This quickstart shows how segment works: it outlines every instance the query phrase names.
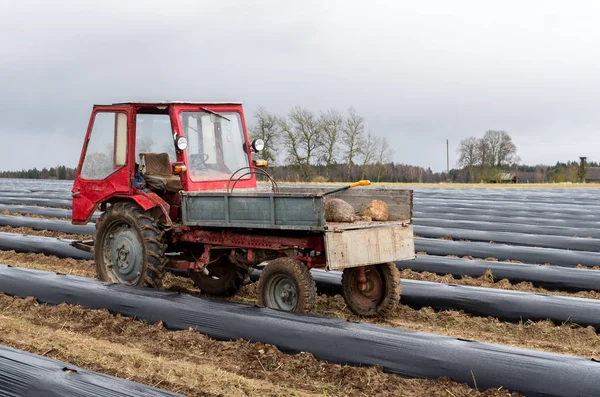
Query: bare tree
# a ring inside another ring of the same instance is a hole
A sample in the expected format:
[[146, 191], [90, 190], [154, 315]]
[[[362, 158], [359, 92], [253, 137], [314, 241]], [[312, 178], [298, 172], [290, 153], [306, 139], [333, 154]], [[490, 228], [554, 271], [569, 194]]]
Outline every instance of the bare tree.
[[486, 160], [485, 165], [489, 165], [491, 167], [495, 167], [497, 162], [500, 143], [500, 139], [501, 140], [499, 131], [487, 130], [483, 138], [486, 144], [488, 150], [488, 154]]
[[316, 161], [317, 154], [321, 146], [321, 131], [317, 117], [310, 111], [299, 107], [295, 107], [289, 112], [288, 119], [279, 123], [283, 133], [283, 139], [288, 155], [288, 161], [293, 165], [299, 166], [304, 179], [308, 180], [310, 176], [312, 166]]
[[462, 168], [466, 168], [468, 171], [468, 181], [471, 182], [473, 181], [474, 177], [473, 171], [478, 162], [478, 154], [479, 156], [478, 145], [479, 143], [477, 138], [473, 137], [462, 139], [457, 150], [459, 157], [457, 165]]
[[500, 131], [500, 139], [498, 147], [496, 163], [497, 166], [514, 164], [520, 162], [520, 158], [517, 154], [517, 148], [513, 141], [511, 137], [508, 133], [504, 131]]
[[269, 112], [263, 107], [259, 107], [254, 114], [256, 121], [256, 123], [249, 128], [250, 132], [250, 140], [259, 139], [263, 140], [265, 145], [264, 149], [261, 153], [261, 157], [269, 162], [269, 164], [275, 164], [276, 160], [276, 156], [283, 132], [281, 126], [282, 124], [277, 116]]
[[368, 165], [372, 162], [373, 158], [376, 156], [378, 148], [380, 144], [379, 142], [380, 138], [375, 136], [369, 131], [363, 145], [360, 150], [360, 154], [362, 155], [362, 167], [363, 171], [362, 173], [361, 180], [365, 178], [367, 174], [367, 169]]
[[490, 162], [491, 156], [491, 150], [487, 141], [483, 138], [477, 139], [476, 156], [478, 165], [481, 167], [487, 166]]
[[339, 153], [339, 142], [341, 137], [344, 120], [340, 113], [334, 110], [329, 110], [328, 112], [322, 113], [319, 119], [322, 131], [321, 138], [320, 160], [325, 166], [326, 173], [325, 178], [329, 180], [332, 165], [336, 163]]
[[342, 139], [345, 149], [345, 160], [347, 163], [346, 182], [350, 180], [351, 169], [354, 164], [354, 162], [360, 155], [360, 149], [363, 145], [365, 139], [364, 134], [364, 118], [356, 113], [355, 109], [351, 107], [348, 110], [348, 117], [345, 119], [343, 129]]
[[488, 151], [488, 155], [485, 163], [492, 167], [500, 167], [504, 165], [509, 165], [521, 161], [517, 155], [517, 149], [510, 135], [506, 131], [488, 130], [484, 135], [483, 139], [486, 143]]
[[377, 152], [377, 182], [380, 182], [381, 177], [383, 173], [384, 166], [389, 163], [390, 163], [392, 159], [393, 151], [390, 146], [387, 137], [383, 137], [379, 139], [376, 152]]

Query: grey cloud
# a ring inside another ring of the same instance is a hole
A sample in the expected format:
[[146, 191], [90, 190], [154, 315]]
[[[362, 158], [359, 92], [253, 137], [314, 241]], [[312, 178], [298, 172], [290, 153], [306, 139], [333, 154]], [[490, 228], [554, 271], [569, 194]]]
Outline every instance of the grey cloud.
[[[76, 164], [91, 104], [140, 99], [203, 100], [243, 100], [250, 115], [260, 104], [281, 115], [297, 104], [316, 110], [353, 106], [367, 119], [367, 129], [388, 137], [395, 150], [394, 161], [445, 169], [445, 138], [450, 139], [452, 157], [460, 139], [494, 128], [510, 131], [525, 163], [532, 164], [575, 159], [581, 154], [597, 160], [599, 113], [596, 109], [600, 90], [599, 59], [596, 49], [600, 39], [599, 12], [594, 2], [536, 2], [506, 1], [499, 3], [472, 1], [369, 1], [252, 1], [126, 1], [81, 2], [64, 0], [56, 2], [0, 0], [0, 37], [9, 38], [0, 42], [0, 168], [43, 167], [59, 163]], [[11, 142], [31, 142], [26, 160]]]

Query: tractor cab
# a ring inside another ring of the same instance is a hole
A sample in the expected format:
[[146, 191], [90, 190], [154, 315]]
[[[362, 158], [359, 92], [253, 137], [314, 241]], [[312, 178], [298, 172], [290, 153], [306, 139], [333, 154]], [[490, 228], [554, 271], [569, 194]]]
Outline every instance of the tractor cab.
[[128, 197], [144, 209], [160, 206], [167, 219], [180, 219], [179, 191], [225, 190], [232, 180], [236, 183], [236, 188], [256, 188], [256, 182], [252, 152], [262, 149], [262, 141], [249, 142], [242, 106], [238, 103], [217, 103], [132, 102], [94, 106], [88, 128], [73, 188], [73, 224], [87, 223], [98, 204], [102, 205]]

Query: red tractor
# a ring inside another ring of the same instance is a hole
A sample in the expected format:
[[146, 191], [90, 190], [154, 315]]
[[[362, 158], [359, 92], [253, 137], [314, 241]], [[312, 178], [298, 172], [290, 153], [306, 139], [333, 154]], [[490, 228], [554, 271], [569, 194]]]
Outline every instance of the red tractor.
[[[238, 103], [216, 103], [133, 102], [94, 106], [90, 120], [72, 192], [73, 200], [72, 223], [86, 224], [98, 207], [102, 213], [97, 220], [95, 241], [79, 242], [75, 246], [93, 252], [99, 278], [105, 281], [160, 289], [166, 269], [184, 270], [203, 293], [216, 296], [231, 296], [243, 285], [253, 267], [266, 262], [259, 279], [260, 303], [264, 306], [287, 311], [309, 312], [315, 303], [316, 291], [310, 268], [343, 271], [342, 283], [345, 300], [354, 313], [365, 316], [387, 315], [397, 306], [400, 295], [399, 273], [393, 262], [415, 258], [412, 224], [412, 191], [397, 189], [337, 189], [333, 191], [314, 187], [280, 187], [264, 169], [265, 162], [251, 157], [265, 146], [261, 140], [249, 141], [242, 106]], [[360, 213], [374, 199], [384, 201], [389, 209], [389, 220], [383, 221], [328, 222], [325, 215], [326, 201], [329, 195], [342, 199]], [[257, 185], [257, 175], [271, 183]]]

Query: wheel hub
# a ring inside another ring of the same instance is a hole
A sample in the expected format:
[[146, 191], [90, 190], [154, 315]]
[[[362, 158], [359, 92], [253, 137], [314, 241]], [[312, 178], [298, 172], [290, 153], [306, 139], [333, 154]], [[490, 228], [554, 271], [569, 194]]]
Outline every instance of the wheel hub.
[[271, 306], [287, 311], [294, 311], [298, 303], [298, 293], [296, 285], [292, 279], [285, 275], [280, 275], [272, 280], [269, 290], [270, 300], [272, 304]]
[[281, 296], [280, 294], [281, 299], [284, 303], [288, 305], [292, 305], [297, 297], [295, 292], [292, 287], [288, 284], [285, 284], [281, 289]]
[[121, 247], [117, 249], [117, 266], [122, 269], [127, 267], [128, 265], [128, 258], [129, 250], [126, 248], [124, 242]]
[[143, 243], [136, 229], [127, 224], [120, 223], [113, 226], [104, 242], [104, 249], [106, 261], [106, 265], [118, 283], [136, 284], [139, 280], [143, 270], [144, 266]]
[[365, 306], [369, 306], [378, 301], [382, 298], [384, 290], [383, 281], [378, 272], [374, 269], [365, 269], [365, 276], [364, 280], [359, 280], [358, 276], [356, 281], [357, 287], [357, 293], [355, 294], [355, 298], [358, 303]]

